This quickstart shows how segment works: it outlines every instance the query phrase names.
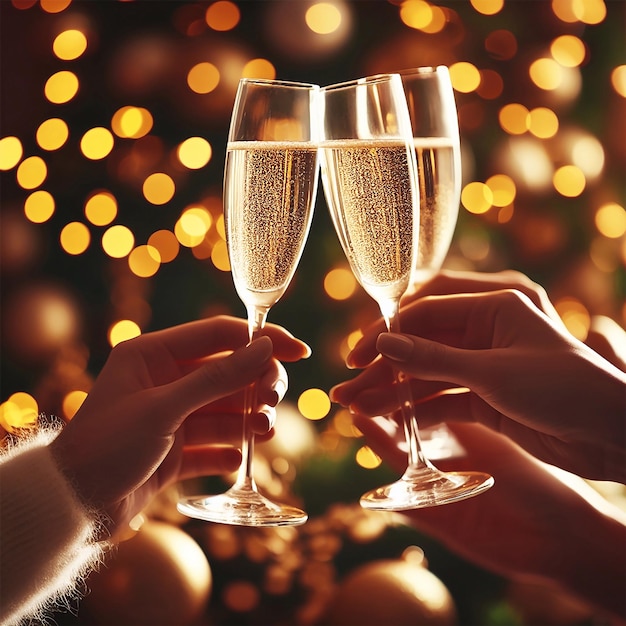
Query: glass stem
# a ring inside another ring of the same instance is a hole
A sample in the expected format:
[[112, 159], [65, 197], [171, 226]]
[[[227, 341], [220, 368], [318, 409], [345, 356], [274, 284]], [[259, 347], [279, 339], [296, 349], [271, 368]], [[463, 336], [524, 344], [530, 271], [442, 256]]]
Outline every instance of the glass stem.
[[[408, 448], [408, 458], [407, 473], [413, 473], [432, 466], [423, 453], [420, 439], [418, 425], [409, 378], [399, 368], [393, 367], [397, 397], [400, 407], [405, 437]], [[389, 332], [400, 333], [400, 299], [388, 301], [380, 306]]]
[[[256, 405], [256, 382], [245, 388], [244, 400], [242, 446], [242, 460], [233, 489], [251, 491], [258, 491], [253, 476], [254, 434], [250, 427], [250, 419]], [[260, 307], [252, 305], [247, 307], [249, 342], [250, 343], [259, 337], [265, 325], [270, 307]]]

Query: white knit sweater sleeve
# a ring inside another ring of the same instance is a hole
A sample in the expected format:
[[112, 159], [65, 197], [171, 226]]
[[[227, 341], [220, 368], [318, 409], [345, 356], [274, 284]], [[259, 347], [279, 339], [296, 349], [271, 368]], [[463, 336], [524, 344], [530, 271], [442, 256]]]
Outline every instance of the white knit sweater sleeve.
[[99, 522], [82, 505], [73, 489], [56, 465], [47, 445], [54, 435], [49, 432], [42, 432], [24, 442], [10, 448], [0, 454], [0, 625], [7, 626], [45, 620], [49, 611], [63, 607], [70, 610], [80, 594], [80, 584], [86, 575], [101, 560], [102, 546], [95, 540]]

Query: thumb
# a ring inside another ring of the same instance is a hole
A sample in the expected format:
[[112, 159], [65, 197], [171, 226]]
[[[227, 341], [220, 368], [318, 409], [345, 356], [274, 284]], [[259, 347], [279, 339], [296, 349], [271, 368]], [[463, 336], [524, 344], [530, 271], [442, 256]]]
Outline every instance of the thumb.
[[436, 380], [450, 382], [463, 386], [470, 387], [474, 378], [473, 373], [480, 370], [477, 363], [480, 356], [480, 351], [464, 350], [411, 335], [395, 333], [381, 333], [377, 339], [376, 346], [381, 355], [392, 361], [394, 365], [406, 373], [423, 380]]
[[180, 423], [190, 413], [212, 402], [230, 395], [248, 386], [260, 377], [273, 356], [273, 345], [270, 337], [264, 336], [239, 349], [227, 356], [212, 360], [187, 375], [160, 388], [160, 402], [164, 403], [169, 410], [163, 411], [163, 415], [176, 413]]

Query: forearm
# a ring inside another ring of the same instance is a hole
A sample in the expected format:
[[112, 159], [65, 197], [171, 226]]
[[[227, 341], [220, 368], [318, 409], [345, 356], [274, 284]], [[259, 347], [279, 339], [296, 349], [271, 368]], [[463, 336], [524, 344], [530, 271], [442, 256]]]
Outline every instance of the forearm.
[[567, 537], [567, 547], [562, 548], [562, 558], [554, 558], [552, 575], [553, 579], [569, 592], [593, 606], [611, 620], [613, 624], [626, 624], [626, 516], [623, 511], [614, 509], [609, 505], [601, 505], [600, 509], [591, 506], [586, 510], [572, 518], [570, 527], [563, 532]]
[[59, 471], [47, 447], [48, 435], [39, 435], [26, 445], [17, 447], [3, 454], [0, 460], [0, 525], [2, 536], [0, 551], [0, 623], [18, 624], [40, 616], [57, 604], [67, 604], [68, 599], [78, 595], [78, 583], [100, 559], [101, 548], [94, 539], [98, 523], [84, 508], [63, 475]]

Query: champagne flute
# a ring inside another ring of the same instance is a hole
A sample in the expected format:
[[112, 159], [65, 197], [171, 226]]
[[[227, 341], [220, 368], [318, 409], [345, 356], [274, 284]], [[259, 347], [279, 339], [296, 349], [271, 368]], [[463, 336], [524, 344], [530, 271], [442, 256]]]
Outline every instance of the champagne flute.
[[[412, 295], [441, 268], [453, 237], [459, 210], [462, 177], [459, 133], [457, 111], [449, 71], [447, 66], [409, 68], [400, 72], [409, 110], [418, 171], [418, 179], [420, 202], [420, 227], [418, 252], [407, 294]], [[461, 452], [459, 444], [444, 424], [434, 427], [421, 429], [420, 434], [423, 446], [430, 460], [450, 457]]]
[[[228, 250], [236, 291], [246, 307], [250, 342], [261, 335], [270, 309], [281, 297], [290, 283], [302, 253], [311, 223], [318, 181], [317, 102], [319, 87], [313, 84], [282, 81], [240, 79], [232, 115], [227, 147], [224, 188], [225, 220]], [[221, 495], [187, 497], [179, 502], [178, 510], [187, 515], [209, 521], [248, 526], [277, 526], [301, 524], [307, 520], [307, 513], [295, 507], [273, 502], [260, 494], [254, 480], [252, 468], [254, 437], [248, 426], [248, 419], [254, 408], [256, 396], [253, 384], [246, 392], [241, 465], [234, 485]]]
[[[369, 295], [376, 300], [390, 332], [400, 332], [399, 313], [400, 299], [408, 288], [416, 262], [419, 234], [419, 200], [413, 136], [407, 104], [400, 74], [382, 74], [322, 88], [320, 102], [321, 127], [320, 154], [325, 196], [338, 237], [356, 278]], [[398, 511], [443, 504], [479, 494], [493, 485], [493, 477], [479, 472], [441, 472], [427, 459], [422, 450], [409, 379], [396, 369], [396, 387], [408, 449], [408, 467], [398, 481], [363, 494], [360, 501], [363, 508]]]

